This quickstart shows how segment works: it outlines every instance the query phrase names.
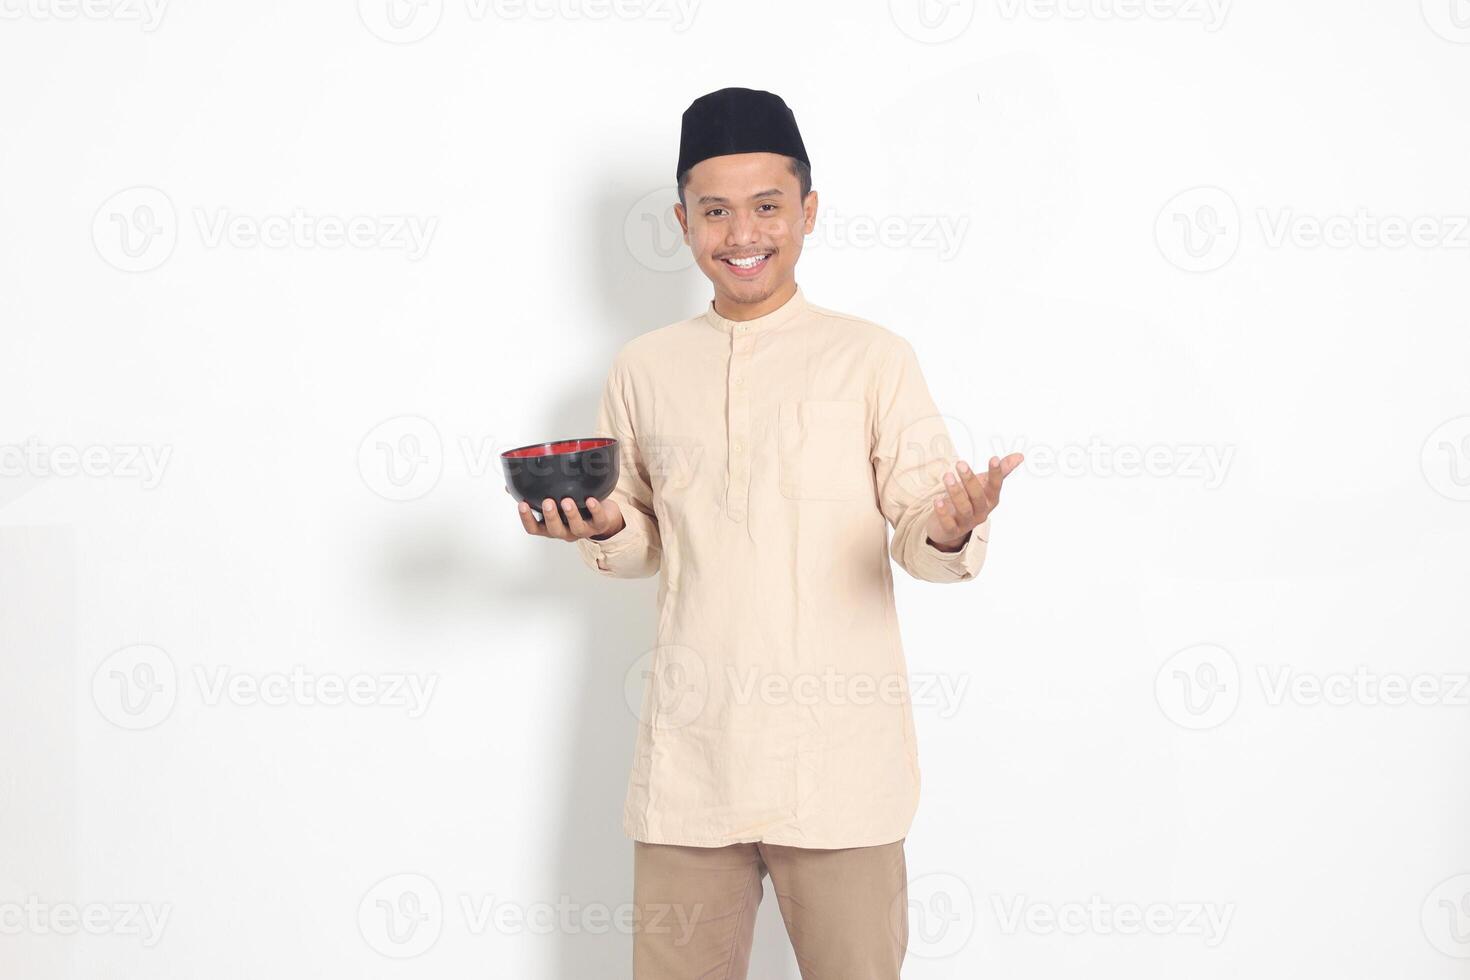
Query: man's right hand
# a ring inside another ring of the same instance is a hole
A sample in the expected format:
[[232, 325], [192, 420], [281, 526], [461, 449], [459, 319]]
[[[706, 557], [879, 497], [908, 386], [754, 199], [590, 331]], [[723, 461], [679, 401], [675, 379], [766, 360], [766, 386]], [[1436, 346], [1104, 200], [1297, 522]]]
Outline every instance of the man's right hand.
[[538, 522], [530, 505], [520, 501], [518, 507], [523, 525], [527, 534], [569, 541], [591, 538], [605, 539], [621, 531], [626, 523], [615, 500], [608, 498], [601, 502], [589, 496], [584, 503], [593, 517], [590, 522], [583, 519], [572, 497], [564, 497], [559, 509], [550, 497], [542, 501], [542, 512], [545, 519]]

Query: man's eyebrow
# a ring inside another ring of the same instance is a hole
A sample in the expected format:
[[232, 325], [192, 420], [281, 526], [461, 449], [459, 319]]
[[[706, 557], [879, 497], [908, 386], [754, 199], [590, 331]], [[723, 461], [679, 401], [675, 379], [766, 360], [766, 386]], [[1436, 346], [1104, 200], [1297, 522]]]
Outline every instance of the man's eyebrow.
[[[725, 204], [729, 203], [727, 199], [723, 197], [708, 195], [703, 195], [697, 199], [697, 203], [701, 205], [714, 204]], [[770, 188], [751, 195], [749, 199], [756, 199], [777, 196], [782, 196], [782, 191], [778, 188]]]

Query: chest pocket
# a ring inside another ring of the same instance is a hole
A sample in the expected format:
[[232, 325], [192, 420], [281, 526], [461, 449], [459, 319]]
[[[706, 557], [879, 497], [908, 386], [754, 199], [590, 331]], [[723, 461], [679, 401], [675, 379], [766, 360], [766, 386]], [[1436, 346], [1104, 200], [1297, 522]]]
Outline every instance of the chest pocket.
[[780, 492], [786, 498], [804, 500], [841, 500], [858, 498], [870, 490], [871, 478], [864, 402], [856, 400], [798, 400], [780, 402], [776, 426]]

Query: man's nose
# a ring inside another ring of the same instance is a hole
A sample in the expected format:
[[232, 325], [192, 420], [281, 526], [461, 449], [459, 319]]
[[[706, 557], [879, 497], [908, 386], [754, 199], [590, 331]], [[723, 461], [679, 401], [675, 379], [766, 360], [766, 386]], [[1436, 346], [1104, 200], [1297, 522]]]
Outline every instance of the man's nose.
[[727, 224], [728, 229], [727, 244], [731, 246], [739, 246], [752, 243], [758, 240], [757, 224], [755, 216], [747, 212], [737, 212]]

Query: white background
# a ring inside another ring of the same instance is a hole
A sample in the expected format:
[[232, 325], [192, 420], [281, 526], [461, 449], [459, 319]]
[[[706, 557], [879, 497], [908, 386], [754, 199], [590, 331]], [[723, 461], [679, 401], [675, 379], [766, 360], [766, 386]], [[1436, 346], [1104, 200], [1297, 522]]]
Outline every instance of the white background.
[[[901, 0], [852, 4], [436, 0], [321, 4], [0, 0], [0, 643], [0, 972], [9, 977], [627, 978], [631, 848], [617, 826], [636, 723], [624, 688], [652, 640], [655, 580], [600, 582], [566, 545], [527, 539], [500, 485], [499, 449], [588, 431], [611, 353], [633, 336], [699, 311], [710, 290], [667, 229], [680, 112], [698, 94], [730, 84], [776, 90], [797, 112], [823, 209], [797, 277], [812, 302], [875, 320], [910, 338], [963, 453], [1028, 452], [997, 514], [988, 563], [976, 583], [934, 587], [898, 576], [905, 646], [915, 679], [924, 797], [908, 843], [913, 938], [906, 977], [1470, 977], [1470, 698], [1465, 627], [1470, 506], [1470, 333], [1467, 322], [1470, 9], [1460, 0], [1355, 5], [1184, 0]], [[768, 882], [751, 977], [797, 977]], [[367, 684], [365, 703], [320, 704], [332, 684]]]

